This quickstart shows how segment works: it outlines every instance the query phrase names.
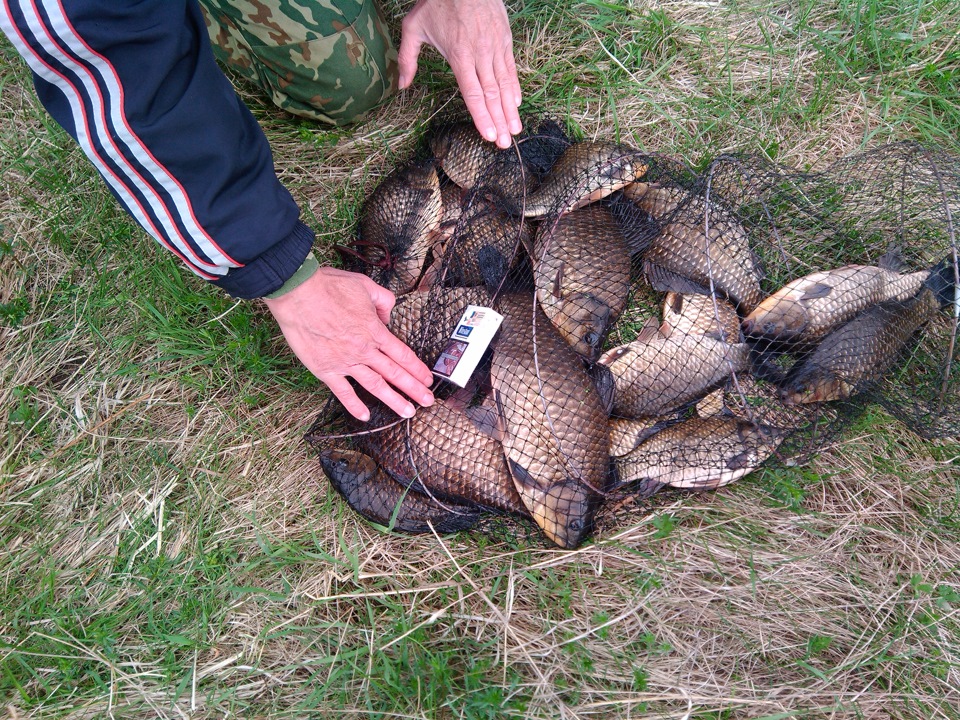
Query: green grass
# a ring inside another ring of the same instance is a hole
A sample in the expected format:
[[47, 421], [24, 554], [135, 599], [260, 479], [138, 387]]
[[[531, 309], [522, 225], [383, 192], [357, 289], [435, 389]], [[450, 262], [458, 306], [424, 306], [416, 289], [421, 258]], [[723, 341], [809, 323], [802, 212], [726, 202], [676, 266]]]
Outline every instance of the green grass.
[[[958, 441], [922, 441], [879, 408], [862, 415], [821, 457], [802, 467], [768, 468], [714, 494], [661, 493], [602, 520], [595, 541], [572, 553], [544, 547], [536, 532], [507, 525], [442, 539], [387, 536], [364, 524], [330, 489], [301, 439], [328, 395], [297, 363], [259, 303], [236, 303], [182, 269], [123, 214], [85, 159], [35, 102], [28, 74], [9, 45], [0, 44], [0, 421], [0, 704], [11, 718], [154, 717], [611, 718], [642, 717], [739, 718], [960, 718], [960, 478]], [[658, 5], [532, 0], [511, 5], [526, 111], [557, 115], [580, 137], [610, 137], [702, 166], [722, 153], [743, 148], [799, 168], [821, 167], [844, 154], [892, 140], [916, 139], [960, 156], [960, 9], [955, 2], [766, 2]], [[245, 86], [241, 90], [272, 143], [278, 168], [320, 238], [318, 248], [328, 261], [356, 224], [360, 203], [374, 185], [418, 146], [430, 116], [444, 108], [456, 89], [442, 59], [427, 52], [414, 88], [365, 124], [335, 131], [285, 116]]]

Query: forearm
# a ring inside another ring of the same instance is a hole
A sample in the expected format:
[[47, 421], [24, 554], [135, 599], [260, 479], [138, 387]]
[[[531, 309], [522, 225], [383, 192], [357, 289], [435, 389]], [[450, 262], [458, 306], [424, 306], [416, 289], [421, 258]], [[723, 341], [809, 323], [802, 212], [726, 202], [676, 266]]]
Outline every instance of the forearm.
[[299, 208], [275, 175], [270, 149], [261, 130], [214, 62], [200, 12], [191, 0], [160, 0], [132, 5], [111, 0], [75, 0], [68, 4], [39, 0], [0, 4], [2, 28], [33, 70], [39, 99], [57, 121], [73, 136], [96, 167], [115, 196], [145, 230], [183, 261], [190, 270], [239, 297], [260, 297], [275, 291], [300, 267], [312, 243], [314, 234], [299, 221]]

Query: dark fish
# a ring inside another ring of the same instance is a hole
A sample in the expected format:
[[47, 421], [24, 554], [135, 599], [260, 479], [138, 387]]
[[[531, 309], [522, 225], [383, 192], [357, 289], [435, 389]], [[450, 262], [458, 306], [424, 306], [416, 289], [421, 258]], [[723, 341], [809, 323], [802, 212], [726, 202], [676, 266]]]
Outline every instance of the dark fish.
[[686, 335], [674, 333], [666, 337], [654, 328], [647, 327], [633, 342], [609, 350], [600, 357], [599, 362], [608, 366], [614, 376], [616, 386], [613, 414], [629, 417], [653, 417], [664, 415], [684, 404], [699, 398], [725, 380], [734, 372], [741, 373], [750, 368], [750, 348], [744, 343], [729, 343], [713, 335]]
[[781, 398], [786, 406], [847, 399], [881, 377], [890, 369], [914, 334], [943, 308], [959, 302], [955, 264], [944, 261], [934, 269], [917, 295], [907, 300], [882, 303], [868, 309], [824, 337], [814, 351], [790, 370], [781, 389]]
[[849, 265], [824, 272], [816, 272], [791, 282], [764, 300], [743, 320], [742, 327], [746, 336], [785, 341], [815, 341], [871, 305], [892, 300], [906, 300], [915, 295], [930, 274], [929, 270], [904, 274], [881, 266]]
[[518, 492], [536, 522], [550, 540], [561, 547], [575, 548], [590, 530], [598, 501], [607, 484], [608, 472], [608, 444], [607, 415], [592, 381], [583, 369], [581, 360], [557, 332], [531, 296], [506, 295], [496, 308], [505, 316], [494, 346], [491, 379], [500, 417], [503, 445]]
[[404, 487], [388, 476], [371, 457], [355, 451], [331, 449], [321, 453], [320, 461], [324, 471], [333, 486], [356, 512], [371, 522], [406, 533], [428, 533], [432, 527], [439, 533], [451, 533], [470, 528], [481, 518], [480, 509], [449, 503], [441, 503]]
[[471, 122], [461, 122], [444, 126], [429, 139], [429, 147], [444, 173], [457, 185], [465, 190], [482, 186], [485, 191], [511, 199], [523, 196], [535, 177], [521, 162], [514, 149], [500, 149], [494, 143], [483, 140]]
[[[732, 213], [713, 203], [709, 204], [699, 196], [692, 195], [682, 201], [678, 200], [676, 189], [647, 184], [643, 193], [633, 192], [640, 206], [652, 215], [665, 218], [659, 235], [652, 239], [643, 256], [645, 275], [656, 290], [686, 293], [710, 294], [711, 280], [714, 289], [732, 301], [744, 313], [751, 311], [763, 297], [759, 281], [760, 273], [745, 230]], [[709, 233], [703, 232], [708, 225]]]
[[675, 333], [679, 335], [695, 335], [699, 336], [711, 334], [729, 343], [737, 342], [740, 335], [740, 320], [735, 308], [731, 304], [716, 296], [668, 292], [664, 300], [663, 319], [660, 330], [663, 335], [667, 336]]
[[[524, 515], [529, 515], [513, 483], [498, 437], [498, 419], [494, 408], [481, 406], [461, 408], [452, 401], [438, 400], [431, 406], [420, 409], [412, 419], [392, 425], [362, 438], [364, 447], [394, 479], [441, 501], [459, 503]], [[397, 418], [384, 411], [375, 413], [371, 421], [372, 426], [387, 425]]]
[[364, 204], [359, 225], [359, 239], [356, 244], [370, 270], [370, 276], [377, 282], [398, 294], [411, 290], [419, 279], [431, 247], [436, 238], [441, 219], [442, 205], [438, 175], [432, 162], [407, 165], [393, 173], [380, 183]]
[[535, 191], [527, 196], [523, 211], [525, 217], [540, 217], [550, 214], [562, 214], [600, 200], [643, 175], [647, 169], [647, 164], [637, 152], [621, 145], [600, 141], [574, 143], [563, 153]]
[[598, 205], [591, 205], [563, 215], [552, 222], [542, 222], [537, 233], [534, 256], [534, 274], [538, 300], [546, 315], [576, 352], [591, 362], [597, 360], [608, 331], [626, 306], [630, 285], [630, 260], [628, 248], [619, 227], [608, 210]]
[[463, 209], [456, 227], [443, 246], [440, 281], [448, 285], [474, 286], [482, 284], [495, 291], [508, 271], [530, 246], [529, 222], [509, 214], [475, 193]]
[[771, 456], [787, 433], [779, 428], [756, 424], [732, 418], [712, 417], [708, 418], [693, 418], [672, 424], [650, 436], [629, 453], [614, 460], [620, 484], [644, 480], [657, 482], [683, 489], [714, 489], [730, 483], [756, 469]]
[[427, 291], [413, 291], [397, 298], [388, 327], [399, 339], [411, 347], [421, 359], [429, 364], [435, 361], [447, 343], [467, 305], [490, 306], [490, 293], [483, 287], [438, 288]]

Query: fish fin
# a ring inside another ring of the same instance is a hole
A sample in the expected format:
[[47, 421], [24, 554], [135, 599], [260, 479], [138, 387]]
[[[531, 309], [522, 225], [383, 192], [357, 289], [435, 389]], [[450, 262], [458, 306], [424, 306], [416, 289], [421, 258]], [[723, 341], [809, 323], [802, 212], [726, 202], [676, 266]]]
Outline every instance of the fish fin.
[[511, 474], [515, 482], [519, 487], [534, 488], [540, 488], [540, 484], [535, 480], [528, 470], [512, 459], [507, 458]]
[[593, 382], [603, 407], [608, 416], [612, 413], [615, 397], [615, 379], [611, 370], [606, 365], [599, 363], [594, 363], [587, 371]]
[[895, 272], [900, 272], [904, 265], [904, 260], [901, 247], [896, 246], [892, 246], [877, 260], [877, 266], [881, 268]]
[[924, 284], [933, 292], [941, 308], [957, 303], [960, 312], [960, 291], [957, 284], [957, 277], [960, 272], [952, 257], [948, 256], [931, 268], [930, 274]]
[[450, 409], [462, 412], [466, 411], [476, 392], [476, 383], [471, 379], [465, 387], [457, 389], [445, 402]]
[[637, 335], [635, 342], [648, 343], [660, 338], [669, 336], [669, 331], [672, 331], [672, 327], [667, 326], [668, 333], [661, 332], [661, 328], [663, 327], [655, 317], [650, 317], [644, 323]]
[[823, 298], [828, 296], [834, 289], [833, 286], [825, 283], [816, 283], [811, 288], [804, 292], [803, 296], [799, 300], [804, 301]]
[[503, 433], [499, 420], [500, 416], [496, 408], [486, 405], [481, 405], [473, 407], [467, 408], [464, 413], [477, 430], [483, 434], [499, 442], [503, 441]]
[[562, 298], [563, 274], [564, 276], [565, 263], [561, 262], [555, 276], [551, 294], [556, 298]]
[[665, 300], [666, 304], [673, 313], [677, 315], [682, 315], [682, 313], [684, 302], [684, 296], [682, 293], [674, 292], [667, 293]]
[[741, 470], [749, 468], [755, 463], [751, 462], [751, 456], [755, 457], [755, 455], [748, 450], [745, 450], [730, 458], [726, 463], [726, 468], [730, 470]]
[[679, 293], [700, 294], [709, 294], [708, 288], [678, 273], [666, 269], [659, 265], [649, 262], [644, 262], [644, 271], [650, 284], [658, 291], [671, 291]]
[[504, 408], [499, 390], [494, 389], [495, 411], [496, 433], [498, 434], [501, 441], [505, 438], [507, 433]]

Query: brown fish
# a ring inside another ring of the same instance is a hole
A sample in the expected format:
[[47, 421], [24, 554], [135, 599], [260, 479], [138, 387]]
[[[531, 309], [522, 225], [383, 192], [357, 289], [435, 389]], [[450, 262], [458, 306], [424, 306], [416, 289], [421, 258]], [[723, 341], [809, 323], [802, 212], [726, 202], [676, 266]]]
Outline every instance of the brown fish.
[[615, 418], [610, 419], [609, 427], [610, 443], [609, 453], [611, 457], [626, 455], [636, 448], [639, 444], [658, 431], [663, 427], [665, 422], [677, 419], [668, 417], [640, 418]]
[[431, 406], [420, 409], [410, 421], [389, 425], [397, 417], [385, 411], [375, 412], [371, 420], [371, 426], [391, 425], [387, 428], [362, 437], [362, 445], [394, 479], [439, 500], [478, 506], [527, 516], [528, 512], [515, 487], [498, 439], [498, 421], [494, 407], [459, 408], [453, 401], [438, 400]]
[[411, 164], [396, 171], [381, 182], [367, 200], [361, 212], [357, 245], [375, 281], [398, 294], [408, 291], [415, 286], [420, 276], [441, 221], [442, 205], [438, 174], [432, 162]]
[[727, 342], [737, 342], [740, 335], [740, 320], [735, 308], [731, 304], [716, 296], [669, 292], [665, 295], [661, 333], [666, 336], [675, 333], [682, 335], [700, 335], [712, 334]]
[[711, 417], [707, 418], [692, 418], [666, 427], [644, 441], [628, 454], [614, 459], [620, 484], [644, 480], [657, 482], [683, 489], [714, 489], [731, 483], [756, 469], [771, 456], [787, 433], [781, 429], [730, 418]]
[[460, 219], [443, 248], [440, 279], [444, 284], [466, 286], [484, 285], [495, 291], [509, 270], [530, 246], [530, 223], [521, 218], [508, 214], [494, 204], [478, 195], [472, 195], [462, 209]]
[[791, 282], [764, 300], [743, 320], [742, 327], [745, 335], [784, 341], [815, 341], [871, 305], [892, 300], [906, 300], [915, 295], [930, 274], [929, 270], [902, 274], [882, 266], [849, 265], [827, 271], [816, 272]]
[[494, 143], [484, 140], [471, 122], [460, 122], [444, 126], [429, 139], [428, 144], [437, 162], [446, 175], [459, 187], [466, 190], [482, 186], [484, 190], [511, 199], [523, 196], [536, 178], [522, 163], [513, 149], [500, 149]]
[[935, 316], [940, 309], [960, 301], [956, 283], [957, 266], [945, 261], [934, 269], [917, 295], [907, 300], [894, 300], [871, 307], [824, 337], [814, 351], [790, 370], [781, 389], [781, 398], [787, 406], [847, 399], [884, 375], [893, 365], [908, 342], [920, 328]]
[[[743, 312], [751, 311], [764, 296], [759, 283], [760, 274], [755, 257], [751, 249], [747, 232], [731, 212], [696, 195], [678, 196], [679, 189], [646, 184], [641, 195], [636, 183], [633, 187], [640, 206], [654, 216], [666, 218], [660, 234], [652, 239], [643, 256], [645, 274], [656, 290], [686, 293], [710, 294], [711, 280], [714, 289], [729, 299]], [[708, 224], [709, 233], [703, 232]]]
[[651, 328], [647, 328], [632, 342], [609, 350], [600, 357], [599, 362], [608, 366], [614, 376], [616, 386], [613, 414], [629, 417], [653, 417], [662, 415], [700, 397], [734, 373], [744, 372], [750, 368], [750, 349], [745, 343], [729, 343], [709, 334], [703, 336], [675, 334], [665, 336]]
[[647, 169], [647, 164], [637, 152], [621, 145], [600, 141], [573, 143], [559, 158], [537, 189], [527, 196], [523, 211], [525, 217], [542, 217], [549, 214], [562, 214], [600, 200], [643, 175]]
[[430, 532], [431, 526], [439, 533], [452, 533], [472, 527], [481, 517], [480, 509], [449, 503], [441, 503], [404, 487], [388, 476], [371, 457], [355, 451], [332, 449], [321, 453], [320, 462], [332, 485], [355, 511], [368, 520], [390, 529], [413, 534]]
[[543, 310], [560, 333], [576, 352], [591, 362], [598, 358], [608, 331], [626, 306], [630, 285], [630, 257], [622, 232], [608, 210], [598, 205], [592, 205], [568, 213], [551, 222], [541, 223], [536, 239], [534, 256], [537, 296]]
[[609, 443], [606, 412], [590, 378], [583, 369], [582, 361], [557, 332], [531, 296], [505, 295], [496, 308], [505, 316], [494, 346], [491, 379], [500, 416], [503, 447], [519, 494], [538, 525], [552, 542], [564, 548], [576, 547], [590, 529], [598, 501], [607, 484]]
[[427, 291], [414, 291], [398, 297], [392, 311], [388, 328], [402, 341], [411, 347], [421, 359], [430, 364], [438, 357], [454, 330], [459, 319], [468, 305], [490, 306], [490, 293], [483, 287], [438, 288]]
[[642, 209], [649, 215], [657, 220], [664, 220], [679, 207], [683, 199], [688, 196], [689, 192], [681, 188], [672, 188], [657, 183], [633, 182], [623, 187], [622, 191], [624, 196]]

